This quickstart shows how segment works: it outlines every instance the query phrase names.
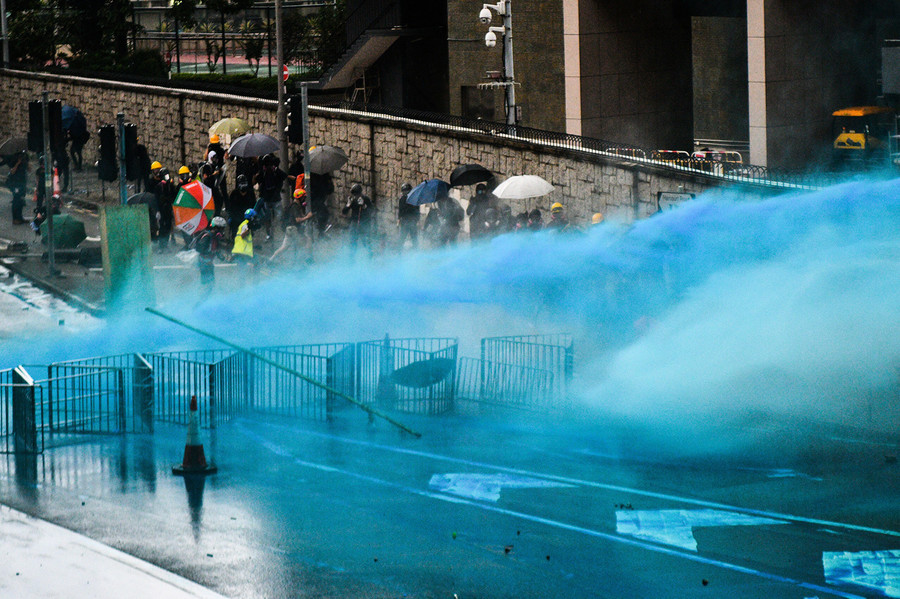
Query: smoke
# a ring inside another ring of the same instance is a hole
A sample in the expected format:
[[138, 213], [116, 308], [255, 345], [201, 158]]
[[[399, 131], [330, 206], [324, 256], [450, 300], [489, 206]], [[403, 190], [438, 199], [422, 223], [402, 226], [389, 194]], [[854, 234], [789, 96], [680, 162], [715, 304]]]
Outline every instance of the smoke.
[[[582, 405], [613, 416], [667, 422], [745, 418], [759, 414], [824, 415], [833, 421], [858, 418], [873, 396], [896, 387], [900, 350], [900, 192], [896, 181], [848, 183], [821, 191], [787, 194], [764, 200], [744, 198], [738, 190], [703, 197], [629, 226], [607, 222], [577, 234], [508, 234], [486, 242], [441, 250], [370, 257], [348, 253], [296, 273], [254, 280], [232, 269], [217, 276], [217, 293], [198, 305], [193, 288], [158, 305], [162, 311], [245, 346], [354, 341], [391, 337], [458, 337], [462, 356], [477, 356], [478, 340], [486, 336], [568, 332], [574, 336], [577, 392]], [[128, 352], [210, 347], [212, 342], [144, 312], [142, 305], [125, 305], [101, 326], [71, 335], [53, 330], [6, 344], [6, 365]]]

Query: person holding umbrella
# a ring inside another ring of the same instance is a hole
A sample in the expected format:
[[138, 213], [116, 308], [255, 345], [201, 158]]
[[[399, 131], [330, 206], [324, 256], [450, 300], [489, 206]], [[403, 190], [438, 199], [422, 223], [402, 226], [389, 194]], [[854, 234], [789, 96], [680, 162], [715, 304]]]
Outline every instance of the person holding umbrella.
[[469, 217], [470, 223], [470, 236], [473, 240], [482, 237], [488, 234], [490, 227], [486, 215], [490, 202], [490, 198], [487, 193], [487, 189], [485, 183], [480, 183], [476, 185], [475, 193], [470, 199], [466, 212]]

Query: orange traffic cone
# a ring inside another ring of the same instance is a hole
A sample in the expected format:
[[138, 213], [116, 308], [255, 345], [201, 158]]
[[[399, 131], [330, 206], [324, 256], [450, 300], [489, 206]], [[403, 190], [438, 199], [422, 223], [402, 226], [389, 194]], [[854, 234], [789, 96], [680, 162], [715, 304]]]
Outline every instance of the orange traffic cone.
[[211, 474], [216, 472], [217, 468], [213, 465], [207, 464], [202, 443], [199, 438], [199, 428], [197, 410], [198, 410], [196, 396], [191, 397], [190, 408], [190, 416], [184, 455], [182, 464], [174, 467], [172, 470], [174, 475], [197, 474]]

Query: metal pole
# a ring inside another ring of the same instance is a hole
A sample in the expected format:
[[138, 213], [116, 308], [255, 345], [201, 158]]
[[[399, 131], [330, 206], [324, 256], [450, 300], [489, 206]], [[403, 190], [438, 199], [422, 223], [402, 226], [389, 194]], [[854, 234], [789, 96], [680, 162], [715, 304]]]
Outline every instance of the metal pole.
[[334, 395], [342, 398], [359, 407], [372, 416], [380, 417], [396, 427], [417, 437], [422, 437], [419, 433], [375, 409], [345, 394], [299, 372], [287, 367], [260, 354], [214, 335], [202, 329], [196, 328], [186, 323], [150, 307], [145, 307], [146, 311], [194, 332], [214, 340], [227, 346], [241, 351], [254, 358], [299, 378]]
[[119, 189], [121, 205], [127, 205], [127, 200], [126, 164], [126, 157], [124, 133], [124, 113], [117, 113], [117, 129], [119, 156]]
[[44, 198], [46, 213], [48, 244], [48, 262], [50, 274], [54, 275], [58, 274], [55, 264], [55, 250], [53, 204], [53, 178], [49, 123], [49, 91], [42, 91], [42, 118], [43, 122], [44, 174], [45, 191]]
[[3, 55], [3, 67], [8, 69], [10, 67], [10, 63], [8, 39], [8, 30], [6, 12], [6, 0], [0, 0], [0, 27], [2, 27], [3, 49], [2, 47]]
[[513, 52], [512, 39], [511, 6], [511, 0], [505, 0], [504, 23], [504, 67], [506, 79], [507, 125], [515, 125], [517, 120], [516, 113]]
[[310, 164], [309, 149], [310, 147], [309, 132], [308, 97], [308, 82], [305, 81], [301, 83], [302, 124], [304, 143], [304, 156], [303, 160], [304, 172], [304, 182], [307, 193], [307, 202], [309, 197], [308, 195], [310, 188]]
[[[277, 75], [276, 79], [278, 87], [277, 102], [277, 120], [276, 124], [279, 138], [281, 144], [280, 155], [281, 163], [286, 169], [288, 153], [287, 137], [286, 132], [285, 82], [283, 77], [284, 69], [283, 25], [282, 4], [282, 0], [275, 0], [276, 44], [277, 66]], [[286, 203], [285, 198], [282, 196], [282, 204]]]
[[181, 72], [180, 56], [181, 52], [180, 46], [179, 27], [179, 22], [177, 17], [174, 22], [175, 43], [176, 59], [176, 71], [179, 75]]

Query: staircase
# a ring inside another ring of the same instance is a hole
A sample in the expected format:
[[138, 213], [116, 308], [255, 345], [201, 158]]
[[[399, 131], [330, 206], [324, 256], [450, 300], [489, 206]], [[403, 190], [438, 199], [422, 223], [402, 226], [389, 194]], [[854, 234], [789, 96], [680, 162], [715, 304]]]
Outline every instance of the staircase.
[[399, 37], [410, 34], [409, 30], [401, 25], [402, 21], [401, 3], [397, 0], [363, 0], [347, 17], [344, 26], [346, 44], [343, 52], [335, 62], [326, 68], [317, 85], [320, 89], [345, 89], [355, 85], [365, 73], [387, 50]]

